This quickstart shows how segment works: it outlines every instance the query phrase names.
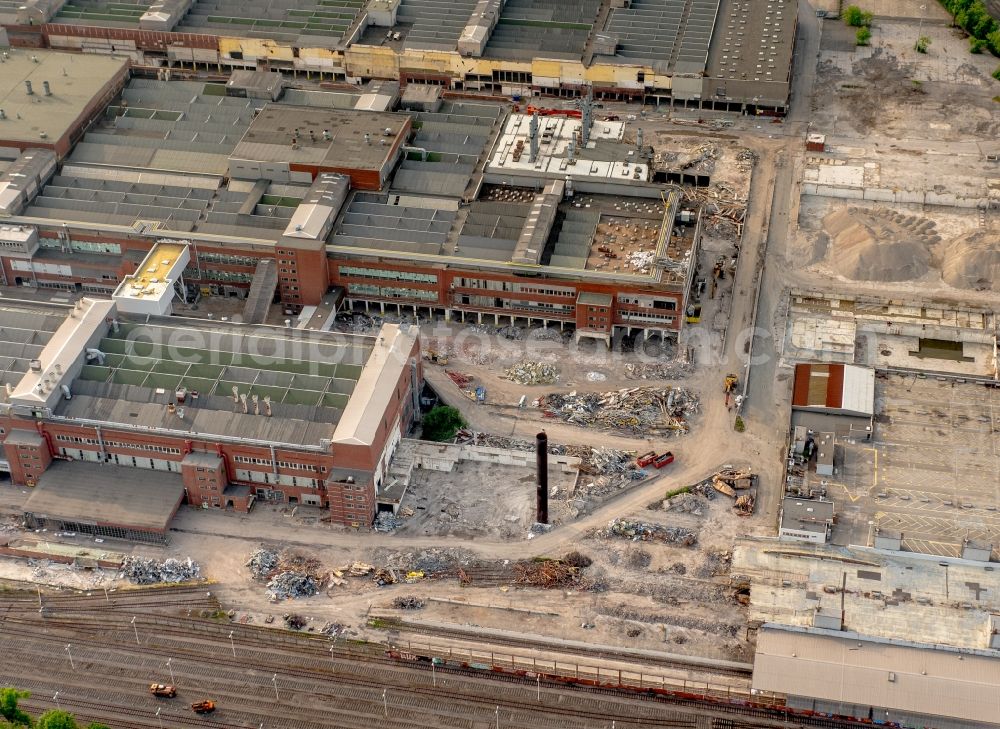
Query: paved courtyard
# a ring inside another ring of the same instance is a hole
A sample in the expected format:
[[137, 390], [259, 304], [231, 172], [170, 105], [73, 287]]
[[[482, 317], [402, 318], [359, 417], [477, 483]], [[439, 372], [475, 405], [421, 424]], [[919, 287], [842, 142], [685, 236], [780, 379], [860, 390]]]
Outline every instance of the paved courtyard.
[[876, 420], [873, 442], [844, 443], [838, 449], [841, 464], [835, 477], [827, 480], [830, 497], [837, 501], [838, 523], [833, 539], [840, 544], [870, 544], [873, 527], [902, 532], [904, 550], [959, 557], [964, 539], [992, 544], [995, 559], [1000, 539], [1000, 391], [975, 383], [907, 375], [890, 375], [876, 379]]

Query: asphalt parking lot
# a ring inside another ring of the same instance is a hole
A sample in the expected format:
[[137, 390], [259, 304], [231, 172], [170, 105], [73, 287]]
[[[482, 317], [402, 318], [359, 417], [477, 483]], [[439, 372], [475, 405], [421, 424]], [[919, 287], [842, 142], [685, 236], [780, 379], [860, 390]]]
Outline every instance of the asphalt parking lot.
[[1000, 421], [1000, 392], [977, 383], [893, 374], [876, 379], [876, 419], [873, 442], [843, 443], [837, 448], [840, 461], [837, 476], [828, 482], [829, 496], [837, 502], [838, 521], [832, 541], [842, 544], [870, 544], [873, 527], [902, 532], [904, 550], [947, 556], [960, 556], [964, 539], [991, 544], [996, 558], [1000, 544]]

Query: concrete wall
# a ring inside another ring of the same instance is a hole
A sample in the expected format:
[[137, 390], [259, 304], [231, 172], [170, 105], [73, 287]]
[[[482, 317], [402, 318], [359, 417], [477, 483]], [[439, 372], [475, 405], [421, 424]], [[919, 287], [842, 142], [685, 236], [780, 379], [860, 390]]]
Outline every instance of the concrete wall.
[[951, 194], [943, 194], [930, 191], [910, 191], [868, 187], [862, 188], [839, 187], [814, 183], [803, 183], [802, 194], [848, 199], [866, 200], [895, 203], [907, 203], [925, 205], [937, 205], [950, 207], [969, 208], [987, 207], [989, 200], [984, 197], [964, 197]]

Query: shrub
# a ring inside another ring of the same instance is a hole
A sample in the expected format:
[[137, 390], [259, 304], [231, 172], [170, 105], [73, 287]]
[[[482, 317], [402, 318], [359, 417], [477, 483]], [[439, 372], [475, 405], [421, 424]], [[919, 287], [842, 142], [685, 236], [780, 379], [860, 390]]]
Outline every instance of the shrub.
[[865, 46], [869, 45], [871, 37], [871, 31], [866, 27], [860, 27], [856, 33], [856, 42], [858, 46]]
[[744, 421], [741, 416], [737, 416], [734, 424], [734, 428], [737, 432], [742, 433], [746, 431], [746, 426]]
[[425, 440], [440, 441], [451, 440], [460, 428], [465, 427], [466, 423], [460, 412], [452, 407], [439, 405], [430, 410], [424, 418], [422, 425], [423, 429], [422, 436]]
[[982, 39], [975, 38], [970, 36], [969, 39], [970, 48], [970, 52], [974, 54], [981, 54], [987, 45], [987, 41]]
[[870, 12], [861, 10], [857, 5], [849, 5], [844, 11], [842, 16], [846, 24], [853, 27], [866, 27], [871, 25], [874, 15]]
[[926, 54], [928, 48], [931, 43], [931, 39], [925, 36], [921, 36], [916, 42], [914, 47], [917, 52], [922, 54]]

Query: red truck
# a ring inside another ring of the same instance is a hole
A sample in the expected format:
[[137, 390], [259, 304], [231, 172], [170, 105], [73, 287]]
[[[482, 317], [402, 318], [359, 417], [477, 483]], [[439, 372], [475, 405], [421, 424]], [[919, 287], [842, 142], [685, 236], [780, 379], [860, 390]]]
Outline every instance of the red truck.
[[637, 459], [637, 465], [641, 468], [651, 465], [659, 469], [673, 462], [675, 457], [672, 452], [668, 451], [661, 454], [656, 454], [655, 451], [650, 451], [641, 455]]

